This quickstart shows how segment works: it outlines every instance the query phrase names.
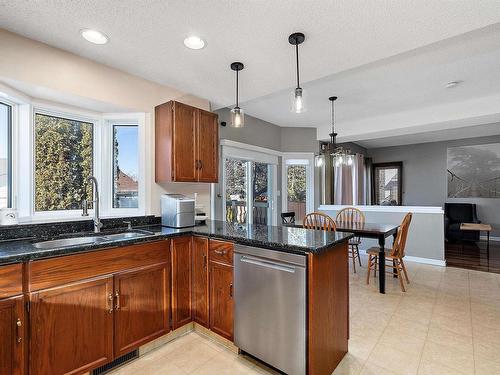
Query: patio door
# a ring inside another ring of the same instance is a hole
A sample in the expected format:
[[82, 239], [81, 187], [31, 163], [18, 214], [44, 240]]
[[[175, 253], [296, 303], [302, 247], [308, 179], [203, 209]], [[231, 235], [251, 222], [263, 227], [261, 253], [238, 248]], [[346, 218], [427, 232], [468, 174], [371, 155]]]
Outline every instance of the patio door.
[[273, 165], [265, 163], [241, 159], [226, 157], [224, 160], [224, 166], [223, 181], [224, 187], [223, 212], [225, 221], [243, 224], [272, 224], [273, 190]]

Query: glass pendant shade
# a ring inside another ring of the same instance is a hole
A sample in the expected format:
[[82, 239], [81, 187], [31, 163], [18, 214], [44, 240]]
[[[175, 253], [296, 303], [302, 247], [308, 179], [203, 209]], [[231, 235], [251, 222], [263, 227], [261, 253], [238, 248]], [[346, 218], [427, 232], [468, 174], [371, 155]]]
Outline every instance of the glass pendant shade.
[[296, 87], [292, 93], [291, 100], [291, 108], [292, 112], [297, 113], [302, 113], [306, 111], [305, 93], [303, 89], [299, 87]]
[[231, 110], [231, 127], [238, 128], [242, 128], [244, 125], [244, 110], [239, 107], [236, 107]]

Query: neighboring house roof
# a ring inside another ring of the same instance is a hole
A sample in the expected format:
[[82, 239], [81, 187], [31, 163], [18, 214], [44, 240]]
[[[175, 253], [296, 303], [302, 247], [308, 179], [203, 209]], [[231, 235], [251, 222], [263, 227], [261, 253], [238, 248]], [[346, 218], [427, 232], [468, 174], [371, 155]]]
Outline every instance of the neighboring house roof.
[[136, 192], [138, 191], [138, 182], [131, 177], [120, 170], [118, 174], [118, 178], [116, 184], [116, 189], [117, 193]]

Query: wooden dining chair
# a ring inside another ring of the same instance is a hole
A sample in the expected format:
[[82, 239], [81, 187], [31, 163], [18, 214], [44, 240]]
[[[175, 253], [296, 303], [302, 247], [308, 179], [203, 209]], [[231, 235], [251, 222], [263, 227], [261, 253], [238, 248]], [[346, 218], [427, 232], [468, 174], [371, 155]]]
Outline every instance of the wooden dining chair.
[[[403, 273], [407, 284], [410, 283], [405, 265], [403, 259], [405, 255], [405, 246], [409, 227], [412, 217], [412, 213], [407, 213], [398, 229], [396, 237], [394, 241], [392, 249], [385, 249], [385, 257], [386, 261], [391, 263], [384, 266], [392, 271], [388, 272], [392, 274], [395, 270], [399, 279], [401, 288], [404, 293], [406, 291], [402, 275]], [[369, 254], [367, 278], [367, 284], [369, 284], [370, 274], [370, 270], [374, 269], [374, 276], [376, 276], [377, 268], [378, 265], [379, 247], [372, 247], [366, 251]], [[379, 270], [379, 272], [386, 271], [384, 270]]]
[[303, 223], [303, 228], [310, 229], [329, 231], [335, 231], [336, 229], [335, 221], [329, 216], [325, 214], [318, 212], [308, 213], [304, 218]]
[[[339, 211], [336, 216], [336, 222], [342, 222], [351, 224], [354, 223], [365, 223], [365, 217], [363, 213], [359, 209], [352, 207], [348, 207]], [[353, 237], [349, 242], [349, 256], [352, 260], [353, 268], [353, 272], [356, 273], [356, 260], [357, 258], [360, 268], [362, 265], [359, 252], [359, 246], [361, 242], [361, 237]]]

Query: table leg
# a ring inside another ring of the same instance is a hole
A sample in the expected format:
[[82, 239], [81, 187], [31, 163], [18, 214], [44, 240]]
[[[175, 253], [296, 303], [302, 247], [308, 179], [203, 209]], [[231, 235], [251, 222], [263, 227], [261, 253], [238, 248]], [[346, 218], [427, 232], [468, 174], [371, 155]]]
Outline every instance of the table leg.
[[487, 231], [487, 258], [489, 262], [489, 245], [490, 237], [490, 233], [491, 232]]
[[385, 236], [381, 235], [378, 240], [380, 249], [379, 250], [379, 292], [383, 294], [385, 294]]
[[[397, 278], [398, 277], [397, 273], [396, 264], [395, 260], [391, 261], [393, 262], [393, 278]], [[397, 237], [397, 230], [393, 235], [393, 246], [394, 248], [395, 241]]]

